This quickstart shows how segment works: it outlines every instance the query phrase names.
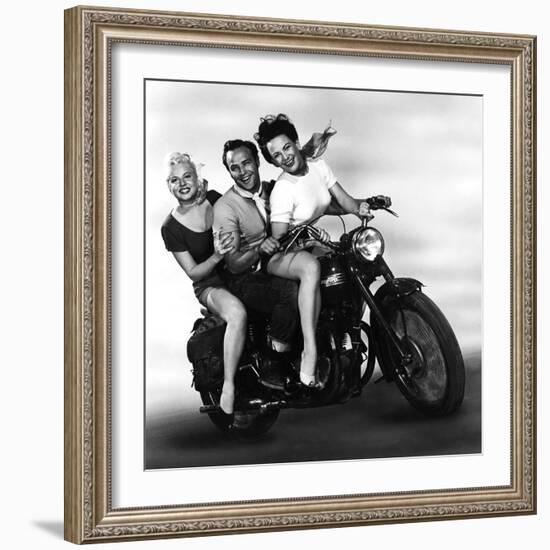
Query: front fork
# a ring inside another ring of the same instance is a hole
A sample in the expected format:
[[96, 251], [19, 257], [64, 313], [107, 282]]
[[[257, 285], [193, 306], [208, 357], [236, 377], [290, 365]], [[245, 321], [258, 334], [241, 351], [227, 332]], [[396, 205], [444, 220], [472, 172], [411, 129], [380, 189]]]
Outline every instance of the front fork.
[[[362, 280], [359, 269], [355, 265], [351, 269], [357, 285], [361, 292], [362, 296], [373, 313], [376, 318], [377, 322], [388, 337], [398, 353], [400, 358], [400, 365], [403, 367], [410, 364], [413, 359], [411, 354], [405, 350], [400, 339], [398, 338], [390, 324], [388, 323], [377, 304], [372, 293]], [[379, 263], [380, 271], [387, 283], [391, 284], [395, 279], [392, 272], [382, 258], [376, 259]]]

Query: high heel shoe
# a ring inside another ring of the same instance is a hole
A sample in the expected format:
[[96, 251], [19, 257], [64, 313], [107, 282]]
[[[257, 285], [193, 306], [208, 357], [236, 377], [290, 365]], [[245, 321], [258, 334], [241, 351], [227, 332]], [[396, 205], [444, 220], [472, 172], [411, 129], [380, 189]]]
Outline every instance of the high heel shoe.
[[[222, 389], [222, 392], [220, 396], [219, 405], [220, 410], [227, 416], [232, 416], [233, 414], [235, 397], [234, 392], [227, 392]], [[227, 400], [231, 401], [230, 402], [230, 406], [228, 406]]]
[[319, 380], [317, 380], [316, 374], [311, 375], [303, 372], [301, 368], [301, 364], [303, 363], [304, 352], [302, 352], [301, 359], [299, 375], [300, 382], [306, 387], [312, 389], [323, 389], [323, 386]]

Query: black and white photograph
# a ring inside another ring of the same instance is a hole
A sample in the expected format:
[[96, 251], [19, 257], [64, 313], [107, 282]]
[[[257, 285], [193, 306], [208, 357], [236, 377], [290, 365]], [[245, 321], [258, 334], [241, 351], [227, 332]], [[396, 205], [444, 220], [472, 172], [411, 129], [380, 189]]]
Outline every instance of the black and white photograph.
[[[505, 28], [457, 15], [439, 21], [419, 12], [413, 21], [365, 15], [356, 20], [338, 6], [321, 6], [318, 21], [308, 5], [225, 7], [221, 12], [209, 6], [142, 7], [72, 7], [64, 12], [64, 180], [64, 538], [75, 543], [160, 540], [221, 535], [264, 535], [274, 532], [297, 542], [303, 530], [327, 529], [323, 546], [342, 545], [339, 526], [377, 544], [396, 528], [402, 541], [465, 546], [509, 516], [529, 529], [537, 513], [537, 330], [537, 35], [518, 19]], [[445, 520], [470, 520], [461, 523], [456, 538]], [[509, 547], [524, 546], [524, 528]]]
[[544, 490], [550, 443], [549, 337], [550, 209], [550, 108], [550, 28], [544, 2], [415, 1], [261, 2], [254, 0], [103, 0], [88, 6], [65, 0], [5, 3], [2, 42], [2, 282], [2, 547], [9, 550], [66, 550], [83, 543], [99, 550], [371, 550], [545, 549], [550, 539], [550, 491]]
[[244, 83], [149, 79], [144, 81], [144, 356], [143, 373], [145, 381], [144, 466], [146, 470], [481, 454], [482, 450], [482, 298], [483, 96], [479, 95], [388, 90], [258, 84], [250, 74]]

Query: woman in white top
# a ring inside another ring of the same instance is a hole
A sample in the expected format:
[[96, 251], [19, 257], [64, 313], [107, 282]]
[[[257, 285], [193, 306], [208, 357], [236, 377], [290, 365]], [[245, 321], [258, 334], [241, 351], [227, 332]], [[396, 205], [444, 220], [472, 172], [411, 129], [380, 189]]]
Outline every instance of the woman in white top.
[[[264, 157], [268, 162], [282, 169], [271, 195], [270, 201], [271, 213], [271, 236], [275, 243], [289, 231], [293, 226], [309, 222], [325, 213], [333, 198], [345, 213], [353, 213], [359, 216], [366, 216], [369, 212], [368, 204], [353, 198], [341, 187], [327, 163], [322, 158], [308, 158], [300, 145], [296, 128], [285, 114], [264, 116], [255, 137]], [[308, 251], [298, 251], [285, 254], [278, 252], [273, 255], [267, 266], [268, 272], [281, 277], [300, 281], [298, 300], [304, 343], [300, 371], [300, 381], [308, 387], [320, 388], [319, 383], [316, 378], [317, 351], [315, 339], [315, 330], [321, 304], [319, 280], [320, 280], [320, 267], [318, 262]], [[327, 129], [325, 138], [331, 137]]]

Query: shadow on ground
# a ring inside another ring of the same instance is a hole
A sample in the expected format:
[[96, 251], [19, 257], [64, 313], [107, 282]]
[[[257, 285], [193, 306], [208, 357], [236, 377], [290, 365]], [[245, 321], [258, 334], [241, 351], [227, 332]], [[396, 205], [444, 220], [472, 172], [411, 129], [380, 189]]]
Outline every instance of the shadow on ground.
[[217, 430], [207, 416], [196, 411], [183, 410], [177, 402], [162, 415], [151, 414], [147, 421], [146, 438], [146, 469], [194, 467], [355, 459], [463, 454], [481, 453], [481, 360], [478, 354], [465, 357], [466, 373], [465, 399], [462, 406], [454, 415], [441, 418], [429, 418], [413, 409], [393, 384], [369, 384], [360, 397], [345, 404], [312, 409], [282, 411], [275, 425], [262, 439], [250, 442], [237, 441]]

